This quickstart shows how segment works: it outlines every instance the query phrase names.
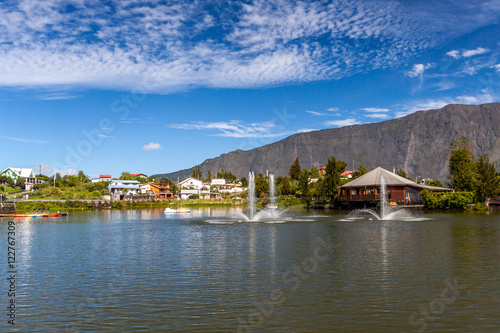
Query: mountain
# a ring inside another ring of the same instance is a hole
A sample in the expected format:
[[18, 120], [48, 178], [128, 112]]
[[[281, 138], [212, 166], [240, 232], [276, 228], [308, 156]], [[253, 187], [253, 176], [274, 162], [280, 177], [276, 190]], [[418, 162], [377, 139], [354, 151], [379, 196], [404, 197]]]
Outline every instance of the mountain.
[[[480, 105], [448, 105], [443, 108], [417, 112], [404, 117], [382, 122], [328, 129], [296, 134], [274, 143], [246, 151], [238, 150], [221, 155], [215, 158], [205, 160], [200, 166], [205, 175], [207, 169], [214, 173], [221, 169], [231, 170], [238, 177], [247, 176], [249, 171], [264, 173], [268, 170], [278, 176], [287, 175], [290, 167], [298, 154], [302, 169], [325, 165], [329, 156], [333, 155], [349, 164], [347, 169], [357, 168], [361, 163], [369, 170], [378, 166], [390, 170], [403, 168], [409, 176], [419, 176], [442, 180], [446, 180], [448, 163], [447, 158], [450, 145], [457, 138], [466, 138], [471, 144], [477, 156], [483, 152], [500, 170], [500, 102]], [[190, 176], [192, 169], [186, 169], [175, 172], [155, 175], [158, 179], [164, 177], [172, 180], [183, 179]]]

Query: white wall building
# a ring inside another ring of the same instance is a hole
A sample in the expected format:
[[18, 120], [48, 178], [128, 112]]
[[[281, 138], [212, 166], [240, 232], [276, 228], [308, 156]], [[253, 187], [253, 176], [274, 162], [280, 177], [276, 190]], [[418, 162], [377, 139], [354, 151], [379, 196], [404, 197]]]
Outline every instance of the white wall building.
[[194, 189], [199, 190], [203, 184], [202, 181], [195, 178], [190, 177], [186, 179], [179, 183], [179, 188], [182, 189]]

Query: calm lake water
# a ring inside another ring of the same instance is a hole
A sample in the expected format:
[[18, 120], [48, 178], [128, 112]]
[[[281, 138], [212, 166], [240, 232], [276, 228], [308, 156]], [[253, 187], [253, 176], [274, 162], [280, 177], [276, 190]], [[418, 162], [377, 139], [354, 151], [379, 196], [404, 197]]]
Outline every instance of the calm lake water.
[[[226, 208], [206, 208], [184, 215], [165, 216], [162, 210], [143, 210], [79, 212], [57, 219], [16, 219], [16, 259], [17, 263], [16, 298], [16, 330], [24, 332], [286, 332], [500, 332], [500, 213], [498, 209], [489, 215], [412, 213], [412, 220], [379, 221], [367, 216], [353, 220], [343, 212], [286, 212], [277, 219], [266, 222], [242, 222]], [[2, 256], [1, 331], [15, 331], [7, 322], [7, 252]], [[0, 240], [5, 253], [7, 239], [7, 219], [2, 219]]]

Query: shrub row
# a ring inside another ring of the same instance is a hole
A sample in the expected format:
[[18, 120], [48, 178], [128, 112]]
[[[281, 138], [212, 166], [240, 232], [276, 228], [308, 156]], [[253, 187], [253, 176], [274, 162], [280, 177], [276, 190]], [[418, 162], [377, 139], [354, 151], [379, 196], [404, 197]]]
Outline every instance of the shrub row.
[[431, 209], [465, 209], [471, 204], [475, 203], [475, 195], [471, 192], [432, 192], [424, 189], [421, 193], [425, 207]]

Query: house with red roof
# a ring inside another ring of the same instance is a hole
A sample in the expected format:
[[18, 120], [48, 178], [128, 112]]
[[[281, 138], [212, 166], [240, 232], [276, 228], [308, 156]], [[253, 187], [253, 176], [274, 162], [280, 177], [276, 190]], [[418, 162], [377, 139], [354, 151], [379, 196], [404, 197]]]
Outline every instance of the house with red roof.
[[99, 177], [91, 180], [92, 183], [105, 182], [110, 182], [108, 181], [112, 180], [112, 176], [107, 174], [101, 174], [103, 175], [99, 175]]

